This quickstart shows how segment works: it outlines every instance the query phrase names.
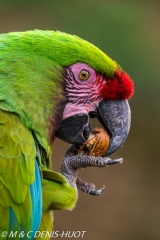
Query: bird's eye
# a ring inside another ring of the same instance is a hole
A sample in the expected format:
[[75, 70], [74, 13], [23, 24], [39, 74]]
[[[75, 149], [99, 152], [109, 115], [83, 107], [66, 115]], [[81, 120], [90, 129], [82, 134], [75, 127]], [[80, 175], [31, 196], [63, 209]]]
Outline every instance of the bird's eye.
[[88, 71], [84, 69], [80, 71], [79, 76], [80, 80], [86, 81], [86, 79], [87, 81], [90, 75]]

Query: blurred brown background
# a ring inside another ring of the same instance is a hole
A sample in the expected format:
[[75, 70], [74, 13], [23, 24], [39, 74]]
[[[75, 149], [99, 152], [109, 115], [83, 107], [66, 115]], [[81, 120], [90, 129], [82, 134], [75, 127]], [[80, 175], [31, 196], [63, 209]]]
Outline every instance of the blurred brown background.
[[[97, 189], [105, 183], [106, 187], [105, 191], [100, 197], [95, 197], [79, 192], [79, 200], [74, 211], [70, 212], [64, 211], [55, 211], [55, 230], [64, 231], [75, 230], [83, 230], [87, 231], [82, 239], [89, 240], [123, 240], [127, 239], [132, 240], [160, 240], [160, 147], [159, 143], [160, 135], [160, 108], [159, 104], [160, 100], [160, 19], [160, 0], [141, 0], [137, 1], [119, 0], [83, 0], [79, 1], [73, 0], [64, 1], [60, 0], [47, 0], [43, 1], [39, 0], [0, 0], [0, 32], [17, 31], [22, 31], [32, 29], [43, 29], [58, 30], [77, 35], [91, 42], [97, 46], [118, 62], [124, 70], [128, 72], [135, 82], [135, 95], [130, 101], [132, 113], [132, 124], [130, 133], [124, 146], [113, 155], [112, 158], [120, 157], [124, 157], [124, 163], [103, 169], [88, 168], [79, 172], [81, 178], [96, 183]], [[57, 140], [54, 152], [54, 162], [53, 166], [55, 170], [59, 171], [64, 152], [68, 145]], [[93, 121], [93, 126], [99, 126], [98, 122]]]

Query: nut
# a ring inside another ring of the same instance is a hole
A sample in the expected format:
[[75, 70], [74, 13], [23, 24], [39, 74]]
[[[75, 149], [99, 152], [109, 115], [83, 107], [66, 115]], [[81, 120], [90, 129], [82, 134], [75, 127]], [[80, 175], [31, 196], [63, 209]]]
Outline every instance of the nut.
[[88, 155], [95, 156], [99, 157], [104, 155], [106, 152], [109, 146], [109, 136], [107, 132], [102, 128], [96, 127], [96, 128], [92, 130], [87, 140], [84, 144], [80, 150], [80, 154], [81, 153]]

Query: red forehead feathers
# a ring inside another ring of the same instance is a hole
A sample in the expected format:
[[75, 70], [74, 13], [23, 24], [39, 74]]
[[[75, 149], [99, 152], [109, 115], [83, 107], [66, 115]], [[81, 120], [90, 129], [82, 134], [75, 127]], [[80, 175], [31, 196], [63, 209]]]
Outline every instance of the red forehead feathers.
[[97, 84], [98, 84], [100, 89], [100, 93], [103, 99], [109, 100], [128, 99], [133, 95], [134, 91], [134, 84], [132, 80], [129, 75], [124, 72], [120, 70], [118, 70], [115, 75], [114, 78], [108, 79], [103, 77], [99, 75], [97, 77]]

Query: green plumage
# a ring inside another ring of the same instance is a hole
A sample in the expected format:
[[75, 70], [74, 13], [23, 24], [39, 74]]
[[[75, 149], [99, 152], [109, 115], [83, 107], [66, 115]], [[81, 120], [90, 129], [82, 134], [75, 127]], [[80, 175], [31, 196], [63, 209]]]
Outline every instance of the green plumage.
[[[31, 214], [31, 201], [29, 191], [29, 186], [35, 181], [35, 164], [34, 160], [36, 155], [36, 149], [33, 137], [31, 131], [26, 127], [24, 125], [16, 114], [0, 110], [0, 196], [0, 233], [8, 229], [8, 210], [10, 206], [13, 210], [21, 227], [22, 226], [27, 226], [28, 232], [30, 231], [29, 221]], [[52, 215], [48, 209], [66, 209], [71, 210], [75, 205], [77, 196], [75, 190], [71, 187], [66, 179], [59, 173], [50, 171], [41, 164], [40, 164], [42, 172], [44, 171], [44, 178], [42, 182], [43, 204], [43, 209], [44, 215], [42, 218], [40, 229], [46, 230], [48, 229], [52, 230], [53, 224], [53, 219]], [[49, 225], [42, 220], [47, 215]], [[20, 230], [17, 225], [17, 231], [20, 232]]]
[[61, 66], [60, 66], [48, 59], [34, 54], [23, 52], [13, 53], [9, 49], [9, 53], [7, 50], [3, 53], [0, 45], [0, 107], [5, 110], [17, 113], [20, 117], [24, 124], [35, 132], [36, 136], [43, 147], [47, 149], [48, 135], [48, 122], [52, 112], [54, 112], [54, 103], [53, 99], [55, 94], [57, 96], [57, 100], [61, 101], [62, 95], [61, 93], [62, 91], [58, 84], [59, 78], [61, 81]]
[[[55, 62], [60, 64], [62, 66], [67, 66], [72, 64], [76, 62], [85, 62], [98, 72], [100, 72], [108, 76], [113, 76], [118, 66], [116, 62], [111, 59], [99, 49], [92, 44], [76, 36], [60, 32], [50, 31], [34, 30], [36, 31], [19, 32], [15, 32], [7, 34], [1, 35], [2, 43], [0, 48], [6, 51], [10, 51], [14, 52], [18, 47], [23, 53], [28, 52], [31, 54], [36, 54], [50, 59]], [[19, 52], [16, 54], [19, 55]]]
[[[29, 129], [22, 124], [19, 118], [16, 114], [7, 112], [0, 110], [0, 196], [0, 206], [2, 213], [4, 212], [3, 220], [0, 221], [0, 231], [8, 229], [8, 208], [11, 206], [19, 222], [22, 226], [26, 226], [29, 222], [29, 220], [31, 213], [31, 201], [29, 193], [29, 185], [32, 184], [35, 179], [35, 166], [34, 159], [36, 154], [34, 140]], [[29, 225], [28, 228], [29, 231]]]

